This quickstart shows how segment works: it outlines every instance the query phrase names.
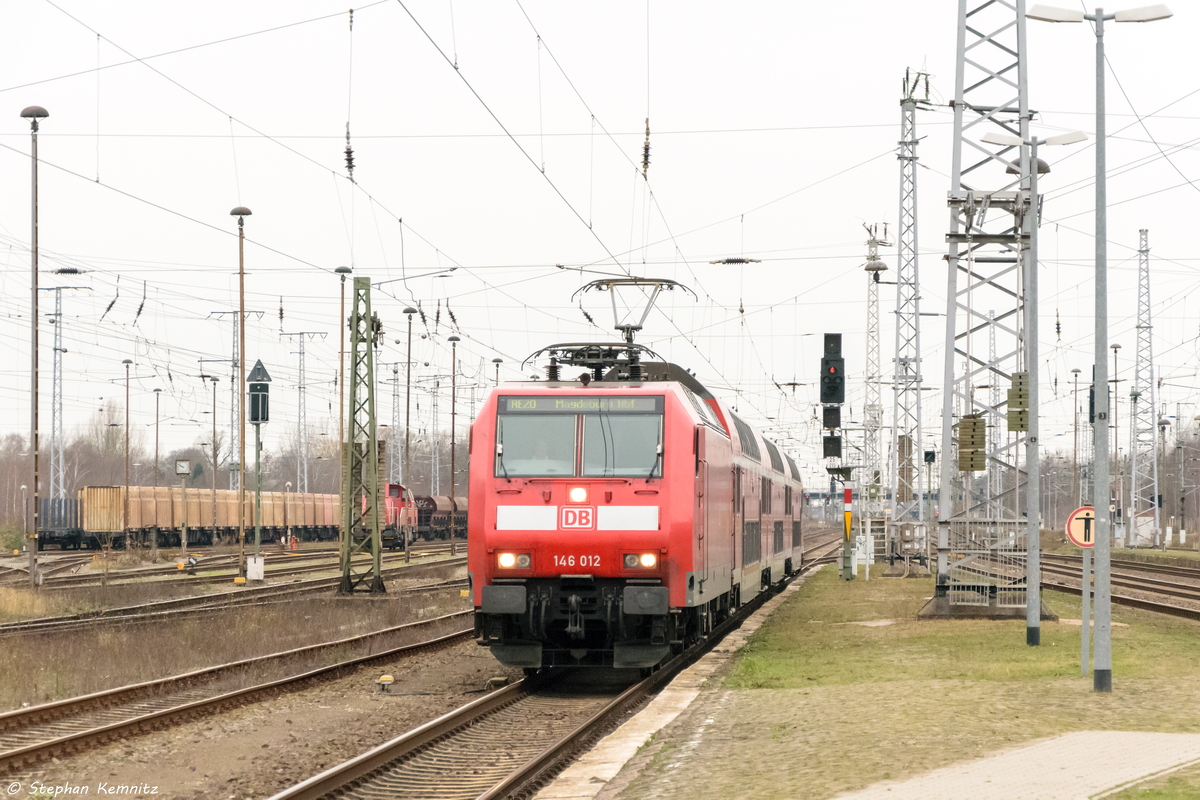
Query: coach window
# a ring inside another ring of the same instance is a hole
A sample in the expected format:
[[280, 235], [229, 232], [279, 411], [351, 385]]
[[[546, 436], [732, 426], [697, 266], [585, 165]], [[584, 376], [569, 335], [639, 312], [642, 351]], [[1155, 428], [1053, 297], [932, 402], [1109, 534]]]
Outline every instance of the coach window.
[[572, 476], [575, 472], [576, 416], [568, 414], [531, 414], [513, 415], [501, 414], [498, 419], [495, 476], [500, 477], [539, 477]]
[[639, 478], [662, 477], [662, 414], [617, 414], [601, 413], [583, 415], [583, 475], [587, 477], [634, 477]]

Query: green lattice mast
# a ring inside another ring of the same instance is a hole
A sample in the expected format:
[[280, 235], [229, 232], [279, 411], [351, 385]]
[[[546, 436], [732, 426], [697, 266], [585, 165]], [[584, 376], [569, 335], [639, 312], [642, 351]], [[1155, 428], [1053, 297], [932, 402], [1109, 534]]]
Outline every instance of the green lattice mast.
[[342, 577], [339, 593], [358, 592], [385, 593], [385, 587], [381, 575], [380, 476], [374, 393], [374, 343], [382, 334], [381, 323], [371, 310], [369, 278], [355, 277], [353, 284], [353, 299], [350, 319], [350, 369], [347, 384], [349, 399], [349, 413], [343, 442], [341, 559]]

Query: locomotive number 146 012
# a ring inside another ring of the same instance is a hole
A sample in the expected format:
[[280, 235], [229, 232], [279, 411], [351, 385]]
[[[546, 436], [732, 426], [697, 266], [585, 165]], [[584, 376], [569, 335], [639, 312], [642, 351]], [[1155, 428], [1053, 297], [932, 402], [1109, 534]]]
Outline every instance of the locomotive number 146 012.
[[601, 560], [599, 555], [554, 555], [554, 566], [559, 567], [601, 567]]

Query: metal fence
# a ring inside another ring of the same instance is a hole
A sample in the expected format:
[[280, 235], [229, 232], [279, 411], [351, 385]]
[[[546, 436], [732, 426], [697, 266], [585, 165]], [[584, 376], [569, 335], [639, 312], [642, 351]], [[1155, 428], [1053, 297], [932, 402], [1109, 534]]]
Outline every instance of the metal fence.
[[1024, 607], [1026, 603], [1025, 565], [1026, 545], [1026, 522], [1018, 520], [985, 520], [956, 520], [949, 523], [950, 554], [947, 566], [948, 596], [951, 605], [987, 606], [993, 603], [998, 607]]

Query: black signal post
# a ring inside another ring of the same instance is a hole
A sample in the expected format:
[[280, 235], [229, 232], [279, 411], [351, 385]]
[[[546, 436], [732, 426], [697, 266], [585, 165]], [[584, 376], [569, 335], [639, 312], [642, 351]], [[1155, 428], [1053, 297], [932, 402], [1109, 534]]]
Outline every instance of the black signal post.
[[[824, 351], [820, 362], [819, 394], [822, 407], [822, 424], [827, 433], [822, 437], [823, 457], [842, 459], [842, 438], [839, 432], [841, 425], [841, 405], [845, 400], [845, 369], [841, 346], [842, 334], [826, 333], [824, 337]], [[852, 524], [850, 499], [852, 491], [851, 468], [842, 465], [827, 468], [831, 475], [842, 478], [845, 493], [844, 534], [841, 574], [844, 579], [853, 581], [852, 560]]]
[[261, 445], [261, 425], [269, 422], [269, 385], [271, 379], [262, 362], [258, 360], [247, 378], [249, 393], [249, 421], [255, 428], [255, 520], [254, 557], [260, 579], [262, 566], [260, 550], [261, 544], [261, 472], [260, 467]]

